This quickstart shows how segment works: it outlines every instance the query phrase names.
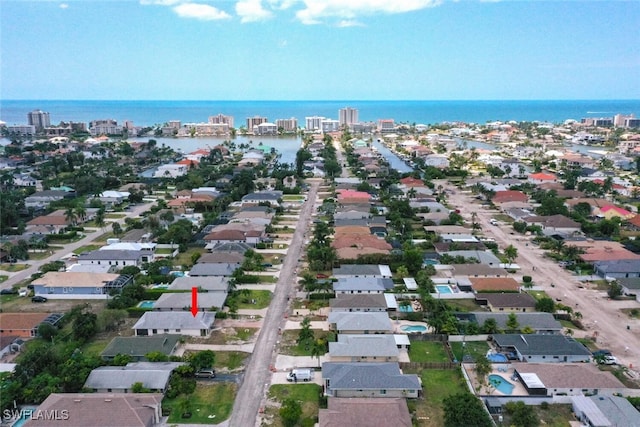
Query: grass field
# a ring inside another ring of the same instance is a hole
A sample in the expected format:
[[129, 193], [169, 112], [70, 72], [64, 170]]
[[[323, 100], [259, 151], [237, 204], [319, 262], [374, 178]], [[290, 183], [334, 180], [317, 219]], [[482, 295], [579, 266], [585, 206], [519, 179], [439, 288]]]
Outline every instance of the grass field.
[[427, 369], [418, 374], [422, 380], [422, 385], [424, 392], [424, 397], [415, 401], [410, 401], [410, 406], [415, 405], [415, 411], [418, 425], [422, 427], [441, 427], [443, 424], [444, 412], [442, 406], [443, 399], [450, 395], [456, 394], [461, 392], [468, 391], [460, 370], [456, 369], [452, 370], [439, 370]]
[[244, 362], [248, 358], [250, 354], [245, 352], [225, 351], [215, 351], [215, 358], [214, 367], [219, 370], [222, 368], [226, 368], [230, 371], [236, 370], [243, 366]]
[[239, 299], [238, 309], [262, 309], [268, 307], [271, 300], [272, 294], [270, 291], [264, 290], [249, 290], [249, 294], [242, 294]]
[[[302, 408], [302, 415], [297, 425], [304, 426], [313, 426], [316, 422], [320, 406], [321, 388], [318, 384], [277, 384], [271, 386], [268, 393], [269, 398], [281, 403], [288, 398], [294, 399], [300, 403]], [[277, 407], [269, 407], [266, 412], [274, 417], [271, 426], [280, 427], [284, 425], [279, 416]]]
[[229, 383], [198, 383], [195, 392], [187, 398], [189, 402], [189, 409], [192, 415], [190, 418], [182, 418], [179, 408], [181, 400], [185, 399], [184, 395], [173, 399], [165, 398], [162, 403], [163, 408], [170, 408], [171, 410], [168, 421], [170, 423], [218, 424], [228, 419], [231, 413], [234, 401], [237, 391], [237, 385]]
[[[283, 330], [280, 346], [280, 354], [294, 356], [311, 356], [311, 346], [308, 347], [303, 344], [298, 344], [297, 341], [300, 331], [299, 329], [289, 329], [284, 331]], [[315, 339], [321, 338], [325, 340], [329, 333], [329, 331], [313, 330]]]
[[480, 306], [474, 302], [476, 301], [472, 299], [462, 299], [460, 300], [446, 300], [447, 304], [455, 310], [465, 312], [480, 311]]
[[6, 275], [0, 275], [0, 283], [4, 282], [5, 281], [10, 277]]
[[1, 264], [0, 265], [0, 270], [3, 270], [9, 272], [16, 272], [21, 271], [28, 268], [30, 266], [27, 264], [15, 264], [3, 263]]
[[409, 357], [411, 362], [418, 362], [422, 363], [429, 362], [450, 362], [449, 358], [444, 348], [444, 344], [440, 342], [420, 341], [411, 341], [411, 344], [409, 352]]
[[74, 251], [75, 254], [81, 254], [81, 253], [93, 251], [98, 249], [103, 246], [101, 245], [95, 244], [91, 244], [89, 245], [81, 246]]
[[[475, 359], [475, 356], [481, 355], [484, 356], [489, 349], [489, 344], [485, 341], [470, 341], [464, 343], [464, 355], [468, 358], [469, 356]], [[454, 342], [450, 343], [452, 351], [457, 361], [461, 361], [463, 357], [463, 347], [461, 342]]]

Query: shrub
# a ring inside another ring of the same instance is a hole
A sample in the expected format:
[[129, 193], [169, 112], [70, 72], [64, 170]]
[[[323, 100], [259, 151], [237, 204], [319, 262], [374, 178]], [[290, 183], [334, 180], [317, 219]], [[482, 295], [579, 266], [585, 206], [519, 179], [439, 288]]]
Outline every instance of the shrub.
[[523, 280], [524, 283], [531, 283], [532, 279], [532, 277], [530, 276], [523, 276], [522, 280]]

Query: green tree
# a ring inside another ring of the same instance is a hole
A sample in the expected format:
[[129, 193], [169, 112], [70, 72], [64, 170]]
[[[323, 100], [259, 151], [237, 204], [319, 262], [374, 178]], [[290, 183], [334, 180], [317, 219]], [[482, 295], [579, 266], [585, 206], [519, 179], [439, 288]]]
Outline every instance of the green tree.
[[546, 297], [542, 297], [536, 302], [536, 306], [535, 307], [537, 311], [552, 313], [555, 311], [555, 303], [552, 298]]
[[327, 346], [327, 342], [323, 339], [318, 339], [314, 340], [314, 342], [311, 348], [311, 356], [313, 357], [317, 357], [318, 361], [318, 367], [320, 367], [320, 357], [326, 354], [328, 350]]
[[507, 328], [512, 331], [515, 331], [519, 329], [519, 324], [517, 316], [515, 313], [510, 313], [508, 316], [506, 324]]
[[486, 334], [493, 334], [498, 333], [498, 327], [496, 319], [492, 318], [487, 318], [484, 322], [482, 326], [482, 332]]
[[444, 427], [492, 427], [493, 424], [488, 414], [485, 410], [482, 403], [473, 395], [467, 392], [449, 396], [443, 399], [444, 417]]
[[294, 427], [298, 422], [302, 414], [302, 408], [299, 402], [291, 398], [286, 398], [283, 402], [279, 412], [281, 418], [285, 427]]
[[165, 354], [160, 351], [154, 351], [146, 354], [145, 353], [145, 358], [150, 362], [165, 362], [169, 361], [169, 357]]
[[84, 342], [88, 341], [97, 331], [97, 316], [95, 313], [83, 311], [75, 317], [72, 328], [72, 334], [74, 338], [79, 341]]
[[511, 244], [505, 248], [504, 253], [505, 258], [507, 258], [509, 264], [512, 264], [515, 259], [517, 258], [518, 254], [518, 250]]
[[133, 359], [130, 355], [126, 354], [122, 354], [118, 353], [120, 354], [115, 355], [111, 363], [114, 366], [124, 366], [133, 361]]
[[622, 296], [623, 292], [622, 286], [618, 283], [616, 282], [612, 282], [609, 286], [608, 290], [607, 291], [608, 296], [612, 299], [615, 299], [621, 296]]
[[505, 404], [505, 412], [510, 415], [510, 422], [512, 426], [519, 427], [537, 427], [540, 423], [533, 407], [525, 404], [523, 401], [509, 402]]
[[132, 384], [131, 388], [131, 392], [134, 393], [149, 393], [150, 391], [150, 389], [146, 388], [142, 382], [136, 382]]
[[297, 344], [303, 344], [308, 345], [314, 338], [314, 333], [310, 326], [310, 317], [305, 317], [300, 324], [301, 328], [297, 340]]
[[112, 225], [112, 230], [114, 235], [117, 236], [121, 235], [123, 231], [121, 226], [120, 223], [116, 222], [115, 221]]
[[486, 376], [492, 371], [491, 363], [486, 356], [481, 354], [474, 357], [475, 361], [475, 365], [476, 379], [480, 384], [484, 385], [486, 381], [485, 382]]
[[215, 355], [213, 351], [209, 350], [205, 350], [203, 351], [199, 351], [193, 354], [189, 359], [189, 364], [193, 369], [195, 373], [201, 369], [210, 368], [214, 365], [215, 361]]

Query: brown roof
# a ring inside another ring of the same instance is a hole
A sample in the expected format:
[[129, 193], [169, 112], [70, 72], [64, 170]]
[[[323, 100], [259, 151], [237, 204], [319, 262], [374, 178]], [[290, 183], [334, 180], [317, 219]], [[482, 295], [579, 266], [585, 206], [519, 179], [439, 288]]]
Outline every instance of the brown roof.
[[67, 414], [67, 416], [49, 417], [33, 417], [24, 424], [25, 427], [83, 427], [90, 426], [113, 427], [146, 427], [157, 424], [154, 420], [156, 414], [154, 407], [160, 408], [163, 395], [158, 393], [119, 394], [107, 393], [92, 393], [88, 394], [76, 393], [52, 393], [47, 398], [37, 409], [45, 413]]
[[49, 316], [49, 313], [0, 313], [0, 333], [5, 335], [4, 331], [16, 331], [20, 330], [25, 331], [30, 331], [39, 325], [43, 320]]
[[596, 198], [573, 198], [565, 200], [565, 204], [572, 207], [580, 203], [586, 203], [593, 207], [600, 207], [608, 205], [611, 203], [609, 200]]
[[583, 261], [588, 262], [602, 261], [619, 260], [629, 260], [640, 259], [640, 255], [634, 253], [628, 250], [623, 248], [617, 249], [606, 248], [601, 250], [591, 250], [584, 254], [581, 254], [580, 257]]
[[536, 304], [536, 300], [531, 295], [524, 293], [478, 293], [476, 296], [476, 301], [483, 300], [487, 301], [492, 307], [505, 307], [534, 308]]
[[519, 283], [515, 279], [508, 277], [498, 277], [478, 278], [474, 277], [469, 279], [475, 292], [494, 291], [512, 291], [516, 292], [519, 291], [520, 287]]
[[626, 223], [632, 225], [636, 227], [640, 227], [640, 215], [635, 215], [635, 216], [627, 220]]
[[360, 249], [367, 248], [389, 251], [393, 248], [389, 243], [367, 232], [367, 235], [359, 234], [345, 234], [335, 237], [334, 241], [330, 244], [334, 249], [348, 248], [352, 247]]
[[210, 233], [206, 236], [204, 238], [205, 241], [224, 240], [240, 240], [245, 241], [245, 233], [240, 230], [220, 230], [218, 231], [214, 231]]
[[345, 426], [356, 427], [386, 427], [390, 426], [401, 427], [412, 427], [412, 421], [405, 398], [338, 398], [328, 397], [328, 409], [320, 409], [319, 414], [319, 423], [320, 427], [341, 427]]
[[577, 364], [541, 363], [525, 363], [516, 365], [516, 371], [521, 374], [529, 373], [536, 374], [547, 389], [560, 388], [591, 389], [597, 388], [600, 389], [618, 389], [626, 388], [614, 375], [607, 371], [600, 371], [596, 365], [584, 363]]
[[522, 219], [527, 223], [541, 224], [546, 227], [563, 228], [580, 228], [581, 224], [561, 214], [546, 216], [533, 216]]
[[504, 191], [497, 191], [493, 197], [492, 202], [496, 203], [515, 202], [513, 201], [522, 202], [528, 202], [528, 196], [521, 191], [509, 190]]
[[45, 216], [39, 216], [27, 222], [27, 225], [48, 225], [65, 226], [69, 224], [65, 216], [51, 215], [47, 215]]

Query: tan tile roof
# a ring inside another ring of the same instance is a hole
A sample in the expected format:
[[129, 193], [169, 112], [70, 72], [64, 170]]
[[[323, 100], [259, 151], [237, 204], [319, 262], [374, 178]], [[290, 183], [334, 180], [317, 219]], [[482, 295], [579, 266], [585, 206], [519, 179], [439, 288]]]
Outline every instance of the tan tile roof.
[[595, 388], [602, 389], [619, 389], [626, 388], [617, 378], [607, 371], [600, 371], [597, 366], [585, 363], [577, 364], [541, 363], [528, 363], [524, 364], [519, 364], [514, 368], [520, 373], [535, 373], [547, 388], [562, 388], [591, 389]]
[[328, 400], [328, 408], [319, 410], [319, 423], [320, 427], [341, 427], [345, 426], [356, 427], [386, 427], [390, 426], [399, 427], [412, 427], [412, 421], [405, 398], [336, 398], [330, 397]]
[[18, 330], [29, 331], [40, 324], [43, 320], [49, 316], [49, 313], [0, 313], [0, 330], [5, 331], [10, 331], [8, 330], [16, 331]]
[[120, 274], [102, 273], [76, 272], [47, 272], [45, 275], [38, 279], [34, 280], [33, 284], [54, 287], [66, 286], [69, 287], [95, 287], [116, 280]]
[[473, 277], [468, 279], [471, 283], [474, 290], [478, 292], [491, 291], [519, 291], [520, 287], [519, 283], [515, 279], [508, 277], [499, 277], [477, 278]]

